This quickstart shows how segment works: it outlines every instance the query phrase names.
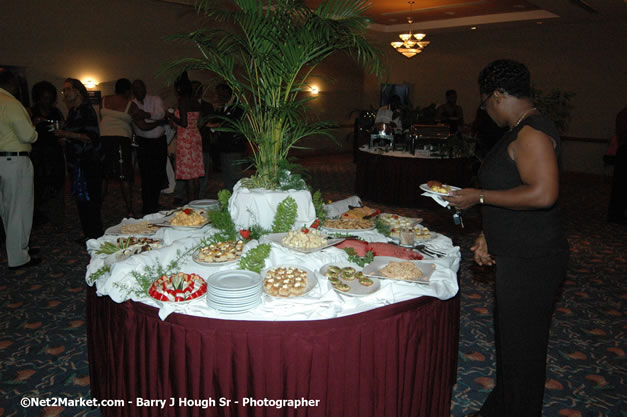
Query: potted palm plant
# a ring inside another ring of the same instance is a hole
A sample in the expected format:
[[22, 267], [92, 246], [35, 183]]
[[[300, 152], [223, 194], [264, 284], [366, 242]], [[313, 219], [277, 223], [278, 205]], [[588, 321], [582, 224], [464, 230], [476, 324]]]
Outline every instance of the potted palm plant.
[[308, 77], [318, 64], [337, 51], [347, 53], [375, 74], [381, 74], [380, 52], [366, 41], [368, 21], [363, 15], [371, 3], [365, 0], [325, 0], [315, 9], [308, 8], [303, 0], [199, 0], [196, 4], [198, 12], [203, 13], [217, 25], [174, 36], [194, 43], [199, 49], [198, 56], [173, 60], [169, 68], [206, 71], [229, 84], [245, 114], [239, 121], [226, 120], [221, 129], [241, 134], [246, 138], [252, 151], [252, 163], [257, 172], [252, 177], [244, 180], [243, 185], [248, 188], [262, 188], [270, 190], [306, 187], [289, 181], [288, 152], [302, 139], [311, 135], [329, 134], [331, 123], [307, 118], [307, 102], [312, 98], [300, 94], [308, 88]]

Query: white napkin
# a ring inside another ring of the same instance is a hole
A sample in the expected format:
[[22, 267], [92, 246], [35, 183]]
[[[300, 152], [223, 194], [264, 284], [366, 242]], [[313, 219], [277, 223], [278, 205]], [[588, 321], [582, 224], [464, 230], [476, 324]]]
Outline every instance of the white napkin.
[[427, 192], [425, 192], [421, 194], [422, 196], [431, 197], [435, 202], [444, 207], [447, 207], [450, 203], [442, 199], [439, 195]]
[[357, 196], [352, 196], [345, 199], [341, 200], [335, 202], [324, 206], [328, 217], [333, 218], [338, 217], [342, 214], [348, 211], [351, 208], [348, 206], [357, 207], [361, 207], [362, 205], [361, 199]]

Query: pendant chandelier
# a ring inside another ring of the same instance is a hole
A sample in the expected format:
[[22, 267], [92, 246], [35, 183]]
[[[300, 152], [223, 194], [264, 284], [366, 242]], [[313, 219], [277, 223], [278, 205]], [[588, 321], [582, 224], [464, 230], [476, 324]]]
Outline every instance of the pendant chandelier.
[[[413, 21], [411, 15], [408, 18], [409, 29], [408, 33], [399, 34], [400, 41], [391, 42], [390, 45], [398, 52], [408, 58], [411, 58], [416, 55], [421, 53], [424, 48], [431, 42], [422, 40], [427, 36], [423, 33], [412, 33], [412, 27]], [[410, 9], [410, 15], [415, 1], [409, 1]]]

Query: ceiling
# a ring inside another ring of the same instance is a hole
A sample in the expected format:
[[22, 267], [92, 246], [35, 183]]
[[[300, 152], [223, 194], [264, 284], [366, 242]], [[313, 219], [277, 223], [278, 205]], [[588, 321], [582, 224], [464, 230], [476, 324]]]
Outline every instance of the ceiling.
[[[410, 14], [410, 5], [407, 0], [370, 0], [371, 7], [365, 14], [372, 22], [370, 29], [381, 32], [395, 32], [406, 29], [409, 16], [413, 21], [412, 29], [427, 30], [463, 28], [491, 24], [502, 24], [527, 21], [537, 22], [556, 21], [572, 23], [592, 20], [603, 21], [620, 19], [627, 20], [627, 0], [458, 0], [414, 0]], [[196, 0], [162, 0], [169, 2], [193, 5]], [[323, 0], [306, 0], [306, 4], [313, 8], [320, 4]]]

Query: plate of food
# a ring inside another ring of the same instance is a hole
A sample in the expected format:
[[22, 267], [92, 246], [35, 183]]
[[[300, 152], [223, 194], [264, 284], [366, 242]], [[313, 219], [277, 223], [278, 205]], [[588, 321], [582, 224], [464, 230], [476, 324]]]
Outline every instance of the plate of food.
[[161, 248], [163, 241], [160, 239], [156, 239], [145, 237], [128, 236], [130, 237], [119, 237], [113, 242], [107, 241], [102, 243], [100, 247], [94, 252], [97, 254], [110, 255], [105, 259], [105, 263], [110, 263], [123, 260], [137, 254]]
[[389, 279], [406, 282], [428, 285], [430, 277], [436, 268], [436, 264], [415, 260], [409, 260], [392, 257], [378, 256], [374, 260], [363, 269], [363, 274], [369, 277], [374, 277], [384, 279]]
[[155, 281], [150, 287], [148, 291], [149, 296], [157, 301], [180, 304], [190, 302], [205, 295], [207, 291], [207, 284], [203, 278], [196, 274], [188, 274], [180, 272], [169, 276], [164, 275]]
[[301, 296], [306, 294], [316, 286], [317, 280], [314, 273], [308, 269], [301, 266], [287, 265], [266, 268], [260, 272], [263, 279], [263, 291], [270, 296], [278, 298], [288, 298]]
[[277, 233], [266, 235], [269, 240], [286, 248], [305, 253], [312, 253], [335, 245], [343, 241], [343, 238], [331, 238], [317, 229], [311, 228], [301, 228], [301, 229], [288, 232], [289, 233]]
[[233, 241], [217, 242], [201, 248], [193, 254], [192, 258], [196, 263], [207, 266], [220, 266], [235, 263], [240, 259], [242, 254], [244, 243], [241, 241]]
[[194, 209], [190, 208], [185, 208], [178, 211], [172, 215], [165, 218], [160, 223], [154, 223], [156, 226], [177, 228], [182, 229], [195, 229], [203, 227], [210, 222], [207, 216], [205, 210]]
[[321, 228], [327, 231], [337, 233], [351, 233], [367, 231], [376, 229], [374, 222], [368, 219], [348, 219], [342, 218], [340, 219], [326, 219]]
[[[416, 242], [424, 242], [432, 240], [436, 238], [439, 234], [435, 232], [431, 231], [425, 226], [418, 224], [416, 224], [411, 227], [415, 235], [414, 240]], [[396, 241], [400, 241], [400, 227], [395, 227], [390, 229], [389, 237]]]
[[361, 207], [354, 207], [343, 213], [340, 217], [343, 219], [356, 219], [369, 218], [373, 217], [377, 215], [377, 210], [366, 206]]
[[329, 283], [335, 291], [341, 294], [360, 297], [374, 293], [380, 289], [380, 282], [377, 278], [365, 276], [359, 266], [346, 262], [336, 262], [322, 266], [319, 270], [320, 275], [327, 277]]
[[124, 219], [120, 224], [110, 227], [105, 231], [105, 235], [140, 235], [149, 236], [155, 234], [160, 228], [146, 220], [128, 219]]
[[455, 186], [444, 184], [438, 181], [430, 181], [420, 185], [420, 189], [426, 192], [438, 195], [444, 196], [448, 196], [451, 191], [460, 190], [461, 188]]

